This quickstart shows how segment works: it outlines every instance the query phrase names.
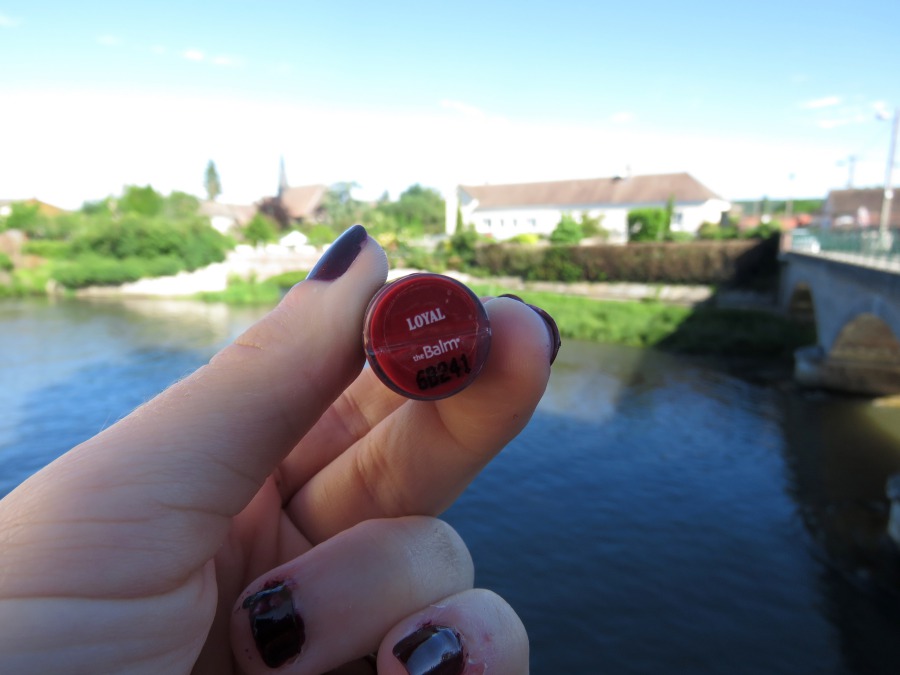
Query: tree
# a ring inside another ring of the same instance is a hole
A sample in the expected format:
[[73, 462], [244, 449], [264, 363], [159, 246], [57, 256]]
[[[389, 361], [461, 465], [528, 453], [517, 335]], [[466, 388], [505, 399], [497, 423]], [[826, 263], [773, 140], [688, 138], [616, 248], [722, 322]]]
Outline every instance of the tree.
[[665, 208], [642, 208], [629, 211], [627, 218], [629, 242], [653, 241], [661, 241], [666, 230], [666, 221], [667, 213]]
[[564, 213], [560, 221], [550, 236], [550, 242], [554, 244], [569, 245], [577, 244], [584, 236], [581, 225], [576, 221], [572, 215], [568, 213]]
[[214, 201], [221, 193], [221, 184], [214, 161], [210, 160], [207, 166], [205, 176], [205, 187], [207, 195], [209, 201]]
[[258, 212], [252, 218], [243, 229], [244, 238], [254, 246], [264, 243], [275, 241], [277, 238], [277, 226], [272, 220], [262, 213]]
[[118, 202], [118, 208], [121, 213], [126, 214], [130, 213], [145, 216], [154, 216], [160, 214], [164, 206], [164, 198], [149, 185], [145, 187], [131, 186], [127, 186], [122, 197]]

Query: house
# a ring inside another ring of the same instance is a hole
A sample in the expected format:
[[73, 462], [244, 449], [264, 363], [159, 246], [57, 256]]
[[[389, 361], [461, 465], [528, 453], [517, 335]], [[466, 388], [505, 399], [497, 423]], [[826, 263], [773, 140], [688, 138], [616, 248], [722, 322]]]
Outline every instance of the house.
[[324, 185], [312, 185], [292, 187], [288, 185], [283, 158], [280, 164], [279, 186], [276, 196], [265, 198], [258, 203], [259, 210], [272, 218], [285, 229], [295, 224], [320, 222], [325, 212], [325, 198], [328, 192], [328, 187]]
[[37, 205], [39, 214], [46, 216], [56, 216], [66, 212], [65, 210], [34, 198], [21, 200], [12, 200], [0, 199], [0, 217], [4, 217], [9, 216], [12, 212], [12, 205], [19, 203], [29, 205]]
[[[843, 189], [830, 191], [823, 208], [822, 225], [826, 227], [879, 227], [884, 197], [884, 188], [867, 188], [865, 189]], [[894, 206], [891, 210], [889, 221], [889, 227], [894, 228], [900, 227], [900, 207]]]
[[[627, 214], [630, 209], [653, 207], [665, 208], [670, 198], [675, 202], [671, 230], [675, 232], [695, 233], [703, 222], [719, 222], [723, 212], [729, 211], [730, 203], [724, 200], [687, 173], [663, 174], [501, 185], [459, 186], [457, 192], [463, 223], [472, 223], [478, 233], [502, 240], [521, 234], [550, 235], [566, 212], [577, 218], [584, 212], [593, 218], [602, 217], [601, 226], [610, 233], [610, 242], [627, 242]], [[448, 208], [447, 233], [453, 233], [456, 224], [455, 210]]]
[[253, 217], [257, 211], [256, 205], [244, 205], [224, 204], [213, 201], [204, 200], [200, 202], [199, 212], [203, 215], [208, 217], [213, 228], [224, 234], [243, 228]]

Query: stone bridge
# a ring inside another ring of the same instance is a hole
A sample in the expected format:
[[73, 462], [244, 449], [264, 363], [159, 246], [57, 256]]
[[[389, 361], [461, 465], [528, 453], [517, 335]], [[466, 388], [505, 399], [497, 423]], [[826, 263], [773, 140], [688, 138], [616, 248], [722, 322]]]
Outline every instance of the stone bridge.
[[788, 315], [814, 319], [819, 343], [814, 347], [797, 351], [795, 375], [801, 383], [869, 395], [900, 394], [900, 261], [883, 260], [875, 263], [849, 255], [790, 251], [781, 254], [782, 269], [779, 304]]

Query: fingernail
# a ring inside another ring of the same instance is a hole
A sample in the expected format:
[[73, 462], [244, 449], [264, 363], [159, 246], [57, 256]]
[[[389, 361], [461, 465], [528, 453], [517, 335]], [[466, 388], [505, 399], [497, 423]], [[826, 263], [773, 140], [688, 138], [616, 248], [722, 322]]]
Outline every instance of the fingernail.
[[362, 225], [357, 224], [352, 226], [343, 233], [332, 243], [307, 276], [307, 280], [332, 281], [343, 275], [358, 256], [368, 236], [367, 232]]
[[515, 300], [524, 304], [525, 304], [524, 300], [518, 296], [513, 294], [503, 294], [498, 297], [509, 298]]
[[281, 582], [270, 582], [264, 589], [246, 598], [241, 607], [248, 610], [251, 631], [258, 650], [266, 666], [276, 668], [300, 653], [305, 641], [305, 626], [294, 606], [292, 592]]
[[550, 364], [553, 364], [558, 354], [561, 344], [561, 336], [557, 324], [550, 314], [541, 308], [533, 305], [527, 305], [538, 314], [543, 319], [547, 326], [551, 340], [551, 347]]
[[461, 675], [465, 666], [465, 657], [459, 633], [448, 627], [437, 625], [426, 625], [403, 639], [394, 646], [392, 653], [404, 666], [409, 675]]

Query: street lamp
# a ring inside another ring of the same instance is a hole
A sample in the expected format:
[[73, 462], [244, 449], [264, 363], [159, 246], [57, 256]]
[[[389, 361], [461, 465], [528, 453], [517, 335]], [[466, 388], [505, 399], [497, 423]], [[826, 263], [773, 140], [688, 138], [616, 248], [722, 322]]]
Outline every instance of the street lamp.
[[[883, 246], [887, 245], [890, 216], [893, 196], [892, 179], [893, 173], [895, 152], [898, 132], [898, 126], [900, 126], [900, 108], [895, 108], [893, 114], [892, 129], [885, 175], [884, 192], [883, 202], [880, 221], [879, 234], [880, 241]], [[890, 115], [887, 111], [881, 110], [878, 115], [879, 119], [886, 120], [890, 119]]]

